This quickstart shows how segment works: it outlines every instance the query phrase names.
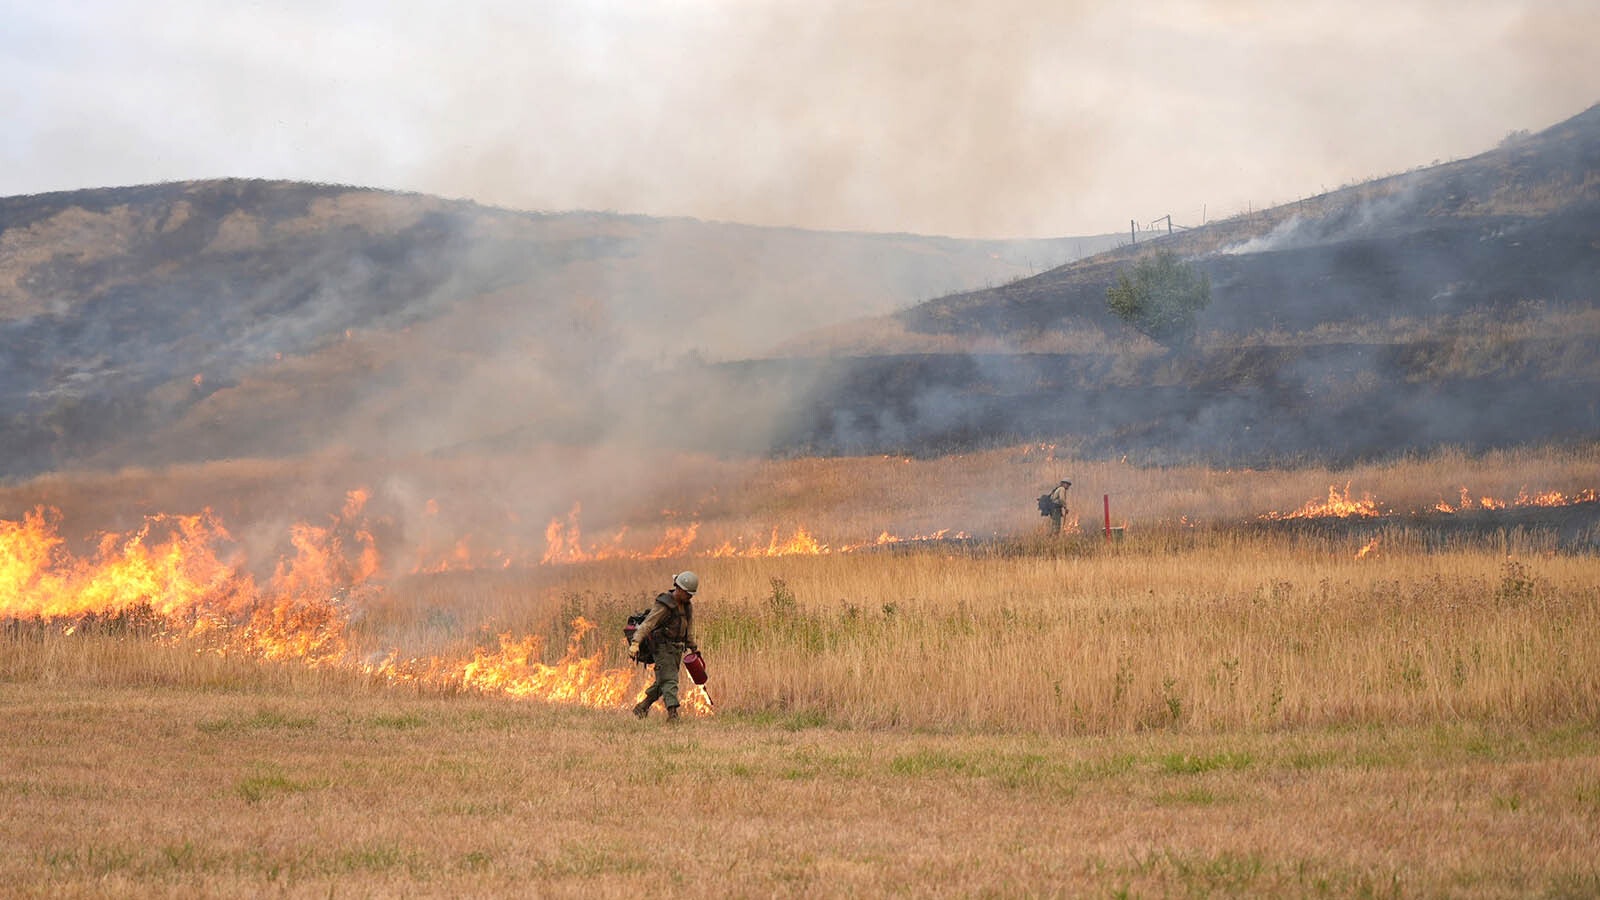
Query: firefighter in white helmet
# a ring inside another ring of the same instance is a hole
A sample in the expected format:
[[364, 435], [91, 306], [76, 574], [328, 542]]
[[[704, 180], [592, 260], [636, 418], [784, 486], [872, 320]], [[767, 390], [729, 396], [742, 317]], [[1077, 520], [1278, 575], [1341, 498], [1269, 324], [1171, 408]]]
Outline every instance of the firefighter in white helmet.
[[[693, 598], [699, 587], [699, 578], [693, 571], [684, 571], [673, 577], [671, 591], [658, 594], [649, 613], [636, 630], [629, 648], [629, 658], [654, 664], [655, 679], [633, 711], [634, 716], [642, 719], [648, 715], [649, 708], [659, 699], [665, 705], [669, 722], [678, 720], [680, 666], [685, 652], [697, 650], [693, 627]], [[648, 658], [640, 658], [640, 646], [647, 642], [652, 646]]]

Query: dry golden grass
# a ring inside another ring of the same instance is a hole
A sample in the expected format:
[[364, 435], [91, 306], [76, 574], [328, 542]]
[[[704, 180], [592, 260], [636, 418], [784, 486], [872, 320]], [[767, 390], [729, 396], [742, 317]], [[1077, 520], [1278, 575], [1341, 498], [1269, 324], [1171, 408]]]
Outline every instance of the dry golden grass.
[[[6, 646], [12, 672], [1, 683], [0, 802], [0, 881], [11, 896], [729, 896], [992, 895], [1591, 896], [1600, 886], [1592, 839], [1600, 819], [1600, 744], [1590, 724], [1511, 728], [1466, 721], [1190, 735], [1164, 730], [1063, 740], [1027, 735], [836, 729], [801, 717], [730, 717], [690, 722], [671, 730], [626, 715], [470, 697], [441, 698], [263, 678], [254, 683], [139, 686], [139, 667], [122, 668], [127, 685], [75, 678], [108, 638]], [[146, 650], [143, 665], [161, 671], [180, 664]], [[17, 678], [19, 668], [54, 674]]]
[[[1327, 497], [1330, 486], [1375, 498], [1384, 508], [1403, 513], [1459, 500], [1460, 491], [1511, 501], [1521, 491], [1576, 493], [1600, 487], [1600, 444], [1496, 451], [1473, 455], [1449, 449], [1399, 460], [1336, 467], [1319, 464], [1273, 469], [1141, 466], [1135, 462], [1077, 459], [1069, 442], [1020, 446], [930, 459], [889, 456], [757, 461], [690, 455], [652, 459], [642, 477], [636, 449], [584, 450], [553, 446], [511, 456], [378, 462], [351, 456], [289, 461], [237, 460], [164, 469], [53, 475], [0, 488], [0, 519], [16, 520], [36, 504], [60, 508], [64, 535], [129, 530], [149, 513], [191, 513], [210, 506], [237, 532], [265, 523], [280, 533], [295, 519], [321, 521], [341, 508], [350, 489], [370, 489], [372, 517], [393, 519], [413, 542], [427, 529], [451, 541], [471, 532], [480, 548], [500, 539], [531, 550], [537, 563], [548, 523], [582, 502], [581, 526], [594, 542], [627, 528], [627, 546], [648, 550], [669, 527], [699, 522], [699, 551], [729, 540], [767, 542], [775, 529], [785, 538], [800, 526], [834, 548], [873, 540], [884, 530], [903, 538], [947, 530], [980, 537], [1023, 535], [1039, 527], [1034, 498], [1064, 476], [1073, 479], [1074, 514], [1084, 529], [1098, 528], [1108, 494], [1114, 523], [1135, 530], [1180, 521], [1201, 524], [1241, 521]], [[425, 499], [438, 500], [428, 523], [417, 523]], [[392, 549], [397, 566], [415, 547]]]
[[[0, 883], [19, 896], [282, 896], [997, 895], [1593, 896], [1600, 888], [1593, 838], [1600, 819], [1600, 556], [1560, 551], [1538, 533], [1499, 533], [1437, 545], [1409, 526], [1378, 531], [1378, 549], [1358, 559], [1367, 536], [1263, 529], [1260, 513], [1293, 508], [1346, 482], [1403, 511], [1457, 495], [1593, 488], [1596, 448], [1428, 457], [1343, 470], [1167, 470], [1056, 458], [1051, 448], [1027, 447], [933, 460], [886, 458], [741, 463], [689, 458], [662, 465], [675, 489], [652, 498], [722, 535], [753, 538], [802, 524], [835, 547], [874, 536], [962, 528], [983, 539], [787, 557], [676, 557], [393, 577], [348, 625], [357, 651], [470, 655], [504, 633], [545, 635], [546, 662], [559, 656], [577, 616], [601, 623], [578, 647], [621, 667], [619, 623], [685, 565], [701, 573], [700, 628], [719, 712], [669, 729], [658, 720], [418, 685], [390, 686], [350, 664], [312, 669], [203, 654], [103, 624], [66, 635], [57, 627], [17, 622], [0, 632], [0, 840]], [[227, 482], [247, 515], [296, 470], [240, 463], [135, 477], [59, 478], [7, 490], [6, 504], [50, 497], [85, 513], [159, 487], [187, 497]], [[1093, 513], [1106, 492], [1127, 537], [1109, 544], [1091, 530], [1056, 539], [1040, 535], [1031, 497], [1066, 473]], [[408, 474], [444, 486], [469, 474], [437, 462]], [[360, 467], [331, 465], [311, 481], [336, 485]], [[660, 515], [605, 521], [647, 531]]]
[[643, 606], [677, 566], [693, 565], [707, 586], [700, 605], [702, 640], [716, 676], [716, 697], [724, 712], [802, 717], [856, 729], [892, 727], [1063, 735], [1135, 733], [1155, 729], [1197, 733], [1472, 720], [1491, 724], [1548, 726], [1600, 719], [1600, 652], [1589, 638], [1600, 626], [1600, 561], [1593, 556], [1520, 552], [1516, 545], [1429, 551], [1399, 532], [1382, 539], [1377, 553], [1357, 559], [1361, 540], [1166, 532], [1107, 546], [1096, 540], [1048, 546], [1017, 543], [971, 551], [882, 551], [813, 557], [599, 563], [543, 572], [410, 580], [394, 588], [391, 610], [362, 625], [370, 639], [439, 651], [438, 640], [396, 623], [435, 621], [447, 612], [452, 623], [491, 622], [514, 633], [546, 633], [551, 661], [565, 645], [566, 624], [578, 616], [606, 624], [582, 646], [624, 667], [615, 627], [630, 610]]

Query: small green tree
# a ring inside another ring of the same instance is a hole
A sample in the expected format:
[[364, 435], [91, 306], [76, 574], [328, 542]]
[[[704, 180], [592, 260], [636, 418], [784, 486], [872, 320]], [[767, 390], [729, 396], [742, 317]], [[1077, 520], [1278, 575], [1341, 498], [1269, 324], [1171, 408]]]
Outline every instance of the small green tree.
[[1114, 314], [1151, 339], [1164, 344], [1189, 344], [1194, 338], [1198, 313], [1210, 304], [1210, 277], [1168, 250], [1136, 262], [1130, 271], [1119, 273], [1118, 283], [1107, 290], [1107, 306]]

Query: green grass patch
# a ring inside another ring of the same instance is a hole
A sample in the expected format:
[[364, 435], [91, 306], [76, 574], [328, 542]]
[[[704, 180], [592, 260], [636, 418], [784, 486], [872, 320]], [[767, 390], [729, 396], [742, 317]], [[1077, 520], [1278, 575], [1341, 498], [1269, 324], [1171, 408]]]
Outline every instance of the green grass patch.
[[491, 801], [461, 801], [438, 805], [433, 809], [440, 814], [472, 818], [491, 818], [510, 815], [513, 811], [512, 804], [506, 800], [493, 800]]
[[804, 710], [792, 714], [779, 724], [786, 731], [799, 731], [827, 727], [829, 723], [827, 717], [823, 712], [816, 710]]
[[400, 868], [415, 870], [421, 868], [413, 854], [394, 846], [384, 845], [366, 845], [335, 852], [328, 859], [328, 871], [333, 874], [366, 873], [385, 872]]
[[1588, 810], [1600, 812], [1600, 782], [1592, 782], [1579, 786], [1574, 793], [1574, 798], [1579, 806]]
[[203, 720], [196, 723], [196, 727], [204, 733], [216, 735], [254, 730], [307, 729], [314, 727], [316, 723], [315, 717], [293, 715], [268, 707], [264, 707], [247, 717], [227, 717]]
[[200, 848], [191, 841], [186, 840], [180, 844], [167, 844], [160, 848], [158, 860], [159, 867], [177, 873], [196, 873], [222, 871], [226, 867], [227, 859], [225, 855]]
[[968, 774], [975, 774], [975, 765], [973, 759], [965, 755], [929, 749], [924, 749], [895, 757], [889, 764], [889, 771], [897, 775], [916, 776], [957, 773]]
[[489, 851], [475, 850], [462, 855], [457, 861], [456, 868], [465, 872], [483, 872], [492, 868], [494, 860], [493, 854]]
[[1106, 757], [1081, 761], [1071, 766], [1070, 771], [1073, 776], [1082, 780], [1106, 780], [1116, 778], [1132, 771], [1138, 766], [1140, 760], [1136, 754], [1122, 753]]
[[1332, 751], [1313, 751], [1300, 749], [1289, 752], [1283, 761], [1289, 768], [1299, 771], [1310, 771], [1333, 767], [1338, 764], [1339, 754]]
[[1216, 805], [1226, 800], [1207, 788], [1195, 787], [1180, 791], [1170, 791], [1158, 793], [1153, 800], [1156, 804], [1162, 806], [1195, 806], [1204, 807]]
[[[1176, 852], [1172, 850], [1159, 850], [1135, 858], [1131, 865], [1119, 867], [1122, 872], [1138, 876], [1174, 880], [1183, 886], [1182, 894], [1190, 896], [1210, 896], [1217, 894], [1231, 896], [1268, 893], [1274, 877], [1260, 854], [1224, 852], [1213, 855]], [[1126, 896], [1139, 896], [1138, 891]]]
[[1493, 804], [1496, 809], [1508, 812], [1516, 812], [1522, 809], [1525, 802], [1521, 797], [1514, 795], [1497, 795], [1493, 797]]
[[789, 780], [808, 780], [821, 778], [844, 779], [857, 779], [867, 775], [864, 761], [861, 757], [845, 754], [820, 753], [808, 748], [801, 748], [790, 755], [789, 764], [780, 773], [780, 777]]
[[642, 785], [671, 784], [681, 773], [680, 768], [675, 762], [659, 759], [645, 760], [628, 770], [626, 779], [629, 784]]
[[642, 874], [655, 868], [652, 860], [636, 852], [617, 852], [608, 848], [585, 845], [569, 844], [562, 847], [560, 853], [555, 859], [540, 862], [535, 866], [538, 876], [547, 878], [590, 877], [611, 874]]
[[397, 730], [407, 730], [420, 728], [427, 724], [425, 719], [418, 715], [411, 713], [379, 714], [368, 720], [371, 725], [378, 728]]
[[1247, 752], [1224, 752], [1194, 755], [1179, 753], [1168, 754], [1160, 758], [1158, 765], [1163, 772], [1170, 774], [1199, 774], [1211, 771], [1226, 770], [1239, 771], [1250, 767], [1253, 763], [1253, 756]]
[[85, 847], [52, 849], [43, 851], [40, 855], [40, 861], [46, 869], [57, 873], [83, 876], [100, 877], [131, 870], [137, 865], [138, 855], [127, 847], [90, 845]]
[[1550, 729], [1539, 735], [1537, 741], [1545, 752], [1561, 757], [1584, 755], [1592, 755], [1600, 752], [1600, 734], [1590, 722], [1580, 722]]
[[269, 770], [264, 770], [240, 779], [236, 784], [236, 791], [243, 797], [247, 804], [256, 805], [276, 797], [303, 793], [327, 787], [328, 783], [321, 781], [303, 781], [290, 778], [280, 772]]
[[776, 728], [791, 732], [832, 727], [839, 728], [838, 724], [830, 722], [825, 712], [818, 710], [783, 711], [779, 710], [759, 710], [747, 713], [734, 713], [728, 715], [728, 720], [760, 728]]
[[1587, 871], [1561, 873], [1550, 879], [1542, 896], [1551, 900], [1591, 900], [1596, 897], [1600, 897], [1600, 868]]
[[1234, 893], [1247, 890], [1263, 873], [1265, 868], [1262, 857], [1255, 853], [1244, 854], [1225, 852], [1212, 856], [1181, 856], [1171, 859], [1178, 879], [1194, 893], [1205, 895], [1213, 891]]

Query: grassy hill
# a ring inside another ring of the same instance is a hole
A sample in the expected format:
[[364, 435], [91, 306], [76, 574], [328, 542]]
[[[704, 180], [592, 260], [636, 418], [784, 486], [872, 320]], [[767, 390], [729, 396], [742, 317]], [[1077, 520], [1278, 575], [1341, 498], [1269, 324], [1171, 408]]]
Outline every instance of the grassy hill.
[[915, 236], [826, 233], [592, 213], [522, 213], [439, 199], [338, 186], [254, 181], [210, 181], [0, 198], [0, 475], [20, 475], [75, 466], [155, 465], [187, 460], [300, 454], [340, 446], [385, 453], [427, 452], [527, 427], [580, 437], [607, 422], [571, 423], [566, 413], [607, 407], [611, 390], [628, 399], [640, 375], [685, 357], [710, 360], [746, 357], [798, 332], [866, 314], [884, 313], [959, 289], [1004, 282], [1107, 245], [1107, 239], [974, 241]]
[[[853, 450], [940, 450], [1021, 439], [1062, 440], [1079, 453], [1163, 462], [1199, 458], [1223, 463], [1374, 458], [1448, 445], [1474, 449], [1593, 438], [1600, 429], [1600, 197], [1600, 106], [1537, 135], [1517, 135], [1480, 156], [1376, 180], [1287, 205], [1134, 244], [996, 288], [950, 295], [883, 318], [839, 326], [795, 340], [782, 370], [792, 379], [811, 362], [828, 373], [829, 388], [788, 435], [794, 444]], [[1107, 312], [1105, 291], [1138, 259], [1158, 251], [1174, 251], [1210, 276], [1213, 302], [1201, 316], [1198, 346], [1180, 353], [1150, 343]]]
[[[386, 457], [514, 451], [542, 442], [668, 446], [742, 454], [941, 453], [1022, 440], [1048, 440], [1087, 456], [1223, 463], [1378, 458], [1446, 445], [1477, 449], [1594, 438], [1600, 426], [1600, 106], [1537, 135], [1517, 135], [1480, 156], [1408, 172], [1128, 246], [1123, 236], [1006, 242], [798, 231], [595, 213], [527, 213], [349, 187], [250, 181], [200, 182], [0, 198], [0, 475], [239, 458], [289, 458], [329, 450]], [[1143, 339], [1106, 312], [1105, 289], [1138, 258], [1164, 249], [1179, 254], [1209, 274], [1214, 290], [1194, 347], [1177, 353]]]

